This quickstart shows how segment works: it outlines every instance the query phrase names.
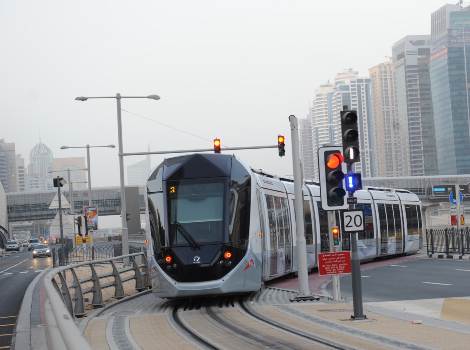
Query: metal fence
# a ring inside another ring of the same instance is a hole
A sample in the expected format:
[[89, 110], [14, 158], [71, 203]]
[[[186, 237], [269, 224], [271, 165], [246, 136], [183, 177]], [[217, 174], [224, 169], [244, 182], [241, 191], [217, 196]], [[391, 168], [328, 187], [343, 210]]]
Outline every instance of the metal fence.
[[449, 257], [456, 253], [462, 256], [466, 254], [470, 254], [470, 231], [469, 227], [462, 228], [458, 230], [456, 228], [452, 227], [450, 228], [430, 229], [426, 230], [426, 234], [427, 252], [429, 256], [435, 253], [442, 253]]
[[[122, 246], [121, 242], [107, 242], [105, 243], [95, 244], [90, 246], [86, 245], [82, 245], [74, 247], [66, 244], [64, 245], [57, 245], [52, 247], [53, 267], [64, 266], [75, 263], [97, 260], [107, 259], [119, 256], [122, 254]], [[129, 253], [137, 253], [145, 251], [143, 245], [138, 247], [132, 246], [129, 247]]]
[[[145, 253], [135, 253], [129, 255], [65, 266], [57, 269], [51, 280], [52, 284], [60, 295], [66, 307], [72, 316], [77, 317], [83, 317], [86, 310], [104, 306], [106, 299], [120, 299], [126, 296], [125, 291], [125, 284], [134, 281], [135, 285], [129, 288], [135, 291], [140, 292], [151, 287]], [[108, 292], [106, 297], [103, 295], [106, 288], [112, 288], [112, 292]], [[86, 298], [85, 295], [92, 294], [92, 298]]]

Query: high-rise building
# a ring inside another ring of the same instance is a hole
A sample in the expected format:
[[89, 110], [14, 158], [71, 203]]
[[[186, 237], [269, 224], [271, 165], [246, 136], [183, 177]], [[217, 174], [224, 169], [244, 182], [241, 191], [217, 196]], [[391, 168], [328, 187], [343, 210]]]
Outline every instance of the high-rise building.
[[437, 174], [437, 162], [434, 124], [430, 75], [430, 35], [411, 35], [403, 38], [394, 44], [392, 48], [392, 57], [395, 85], [398, 123], [403, 160], [403, 166], [402, 175], [420, 176]]
[[[72, 188], [75, 190], [79, 190], [87, 188], [87, 184], [85, 183], [87, 180], [86, 162], [84, 157], [66, 157], [62, 158], [53, 158], [52, 165], [53, 177], [59, 176], [63, 178], [68, 181], [68, 169], [70, 169], [70, 179], [73, 184]], [[68, 190], [69, 183], [64, 186], [64, 190]]]
[[52, 179], [53, 175], [49, 172], [52, 170], [53, 154], [51, 150], [44, 144], [40, 142], [34, 146], [30, 153], [30, 164], [28, 165], [28, 169], [26, 178], [25, 185], [27, 191], [44, 190], [53, 190], [53, 184]]
[[18, 182], [18, 186], [17, 190], [20, 192], [25, 191], [25, 164], [24, 160], [20, 154], [17, 154], [16, 157], [17, 177]]
[[[338, 130], [338, 134], [340, 134], [340, 112], [345, 105], [351, 110], [356, 110], [358, 117], [359, 135], [361, 159], [355, 166], [355, 170], [362, 172], [362, 177], [368, 177], [375, 176], [376, 172], [375, 168], [376, 164], [375, 159], [377, 156], [372, 135], [374, 129], [373, 120], [373, 113], [371, 103], [371, 86], [370, 79], [366, 77], [360, 77], [358, 73], [350, 68], [336, 75], [335, 84], [332, 100], [332, 118], [334, 126], [334, 130]], [[341, 135], [335, 134], [334, 138], [338, 144], [341, 144]]]
[[329, 83], [320, 86], [316, 91], [313, 100], [313, 104], [309, 114], [312, 136], [311, 140], [312, 148], [313, 170], [313, 179], [318, 181], [318, 148], [326, 144], [338, 144], [341, 139], [341, 135], [338, 131], [340, 128], [340, 123], [339, 116], [333, 119], [332, 106], [332, 99], [334, 90], [334, 86]]
[[311, 120], [310, 116], [304, 119], [298, 118], [299, 126], [300, 148], [303, 170], [304, 175], [304, 179], [309, 180], [315, 180], [314, 166], [313, 147]]
[[147, 155], [143, 160], [128, 166], [127, 169], [127, 186], [141, 186], [146, 183], [151, 172], [151, 164], [150, 155]]
[[6, 142], [2, 139], [0, 139], [0, 181], [2, 184], [5, 192], [16, 192], [18, 183], [17, 182], [16, 153], [15, 155], [15, 144]]
[[431, 43], [430, 76], [432, 92], [438, 170], [439, 174], [470, 174], [470, 105], [469, 100], [470, 76], [470, 7], [462, 7], [458, 5], [445, 5], [431, 14]]
[[382, 176], [390, 177], [403, 175], [403, 152], [401, 146], [400, 125], [397, 114], [397, 106], [395, 96], [395, 89], [393, 75], [393, 68], [391, 60], [387, 59], [386, 61], [375, 66], [369, 69], [369, 74], [371, 82], [371, 91], [374, 120], [374, 129], [371, 133], [374, 137], [375, 150], [376, 154], [376, 176]]

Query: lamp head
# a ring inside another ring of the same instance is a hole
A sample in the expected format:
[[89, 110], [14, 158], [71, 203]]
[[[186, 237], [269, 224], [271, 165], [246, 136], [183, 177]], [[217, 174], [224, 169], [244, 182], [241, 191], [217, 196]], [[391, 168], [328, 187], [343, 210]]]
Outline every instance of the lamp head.
[[75, 100], [80, 101], [85, 101], [89, 98], [82, 96], [78, 96], [80, 97], [76, 97]]
[[155, 95], [148, 95], [147, 97], [148, 99], [159, 100], [160, 98], [160, 96], [153, 94]]

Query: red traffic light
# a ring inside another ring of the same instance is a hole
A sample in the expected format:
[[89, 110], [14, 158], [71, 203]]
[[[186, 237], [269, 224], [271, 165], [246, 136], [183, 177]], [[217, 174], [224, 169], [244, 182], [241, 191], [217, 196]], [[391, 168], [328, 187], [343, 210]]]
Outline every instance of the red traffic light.
[[219, 138], [215, 138], [213, 141], [213, 146], [215, 154], [216, 153], [220, 153], [221, 151], [221, 140]]
[[341, 153], [334, 153], [329, 155], [326, 162], [326, 166], [330, 169], [335, 169], [339, 167], [343, 161], [344, 159]]

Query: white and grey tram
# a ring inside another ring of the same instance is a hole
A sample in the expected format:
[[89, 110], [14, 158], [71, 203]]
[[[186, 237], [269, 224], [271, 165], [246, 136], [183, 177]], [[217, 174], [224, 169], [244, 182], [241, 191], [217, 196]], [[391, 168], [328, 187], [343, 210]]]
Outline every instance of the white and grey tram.
[[[148, 255], [154, 292], [161, 297], [169, 298], [246, 293], [259, 290], [263, 282], [297, 271], [295, 244], [294, 188], [292, 180], [276, 178], [246, 166], [233, 155], [215, 154], [193, 154], [167, 159], [157, 167], [150, 177], [147, 184], [149, 221], [150, 225]], [[420, 202], [417, 196], [409, 191], [381, 188], [370, 188], [355, 192], [358, 201], [356, 207], [364, 211], [365, 230], [359, 236], [358, 246], [361, 259], [366, 260], [384, 256], [415, 253], [419, 248], [423, 227]], [[321, 207], [319, 185], [312, 183], [304, 186], [304, 217], [309, 269], [317, 266], [317, 253], [329, 250], [327, 214]], [[342, 235], [342, 250], [349, 249], [349, 235]], [[341, 216], [337, 211], [336, 218], [338, 227], [342, 227]]]

